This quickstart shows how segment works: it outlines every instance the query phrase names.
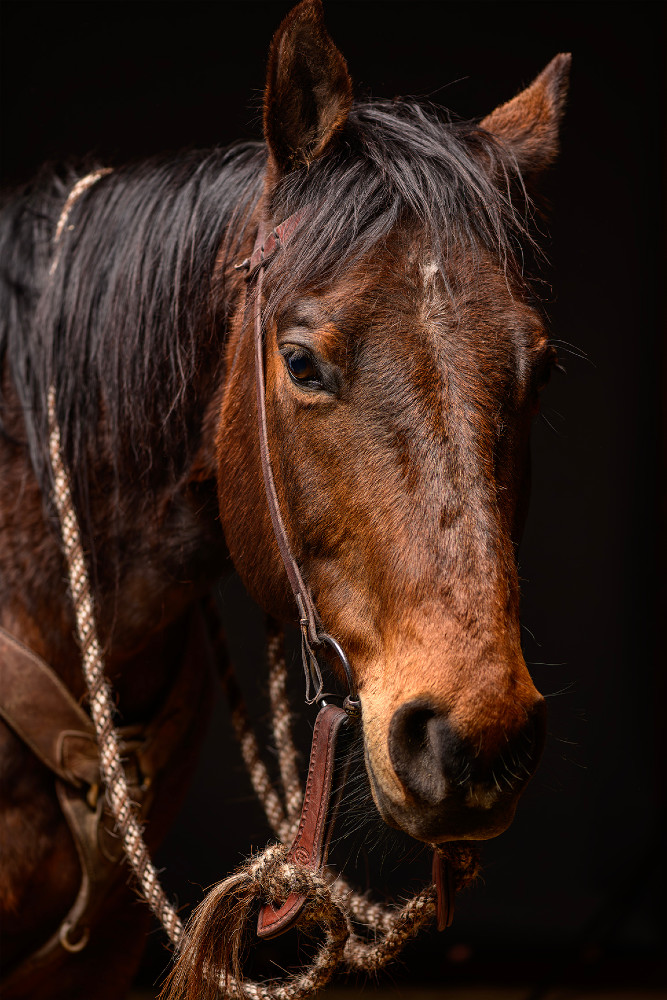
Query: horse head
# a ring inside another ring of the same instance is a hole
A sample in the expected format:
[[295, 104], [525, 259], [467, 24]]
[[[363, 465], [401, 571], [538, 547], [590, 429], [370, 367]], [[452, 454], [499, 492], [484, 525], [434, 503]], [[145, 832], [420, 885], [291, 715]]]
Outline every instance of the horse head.
[[[534, 686], [521, 652], [517, 553], [529, 488], [529, 430], [555, 356], [517, 260], [519, 241], [530, 242], [524, 226], [527, 192], [556, 155], [570, 58], [559, 54], [526, 90], [477, 124], [449, 123], [428, 108], [406, 102], [355, 104], [345, 61], [324, 29], [320, 2], [304, 0], [285, 19], [272, 41], [264, 103], [267, 162], [263, 193], [245, 228], [250, 247], [261, 218], [271, 227], [295, 216], [298, 224], [288, 243], [266, 268], [262, 304], [268, 434], [279, 505], [293, 551], [326, 628], [347, 652], [361, 699], [365, 758], [374, 800], [385, 821], [426, 842], [491, 838], [506, 829], [540, 755], [545, 729], [544, 700]], [[252, 313], [239, 294], [227, 347], [226, 380], [218, 416], [217, 450], [220, 515], [231, 555], [251, 594], [271, 613], [293, 620], [295, 607], [272, 529], [261, 473], [254, 392]]]

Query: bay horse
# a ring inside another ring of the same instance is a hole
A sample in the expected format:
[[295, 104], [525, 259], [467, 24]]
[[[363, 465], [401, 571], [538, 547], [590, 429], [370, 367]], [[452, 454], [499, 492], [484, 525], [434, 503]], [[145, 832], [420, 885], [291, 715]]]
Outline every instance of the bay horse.
[[[284, 20], [271, 42], [263, 109], [264, 141], [165, 157], [97, 174], [72, 197], [78, 174], [47, 171], [4, 204], [1, 217], [0, 651], [5, 681], [0, 696], [0, 907], [7, 997], [116, 998], [127, 990], [143, 949], [148, 913], [133, 900], [109, 830], [99, 851], [113, 875], [107, 878], [77, 938], [62, 934], [62, 923], [88, 881], [96, 879], [72, 830], [103, 807], [80, 750], [81, 774], [69, 773], [58, 715], [72, 716], [85, 737], [84, 689], [52, 491], [46, 408], [51, 386], [83, 536], [102, 641], [137, 791], [150, 799], [149, 843], [160, 843], [191, 772], [195, 730], [208, 700], [193, 611], [231, 558], [249, 593], [269, 614], [288, 622], [298, 616], [273, 531], [260, 466], [253, 364], [252, 310], [244, 308], [245, 274], [235, 265], [251, 254], [259, 225], [270, 229], [291, 218], [295, 231], [266, 269], [262, 298], [268, 439], [279, 507], [296, 561], [325, 626], [348, 655], [361, 701], [363, 750], [373, 800], [383, 821], [422, 841], [483, 840], [505, 831], [541, 752], [545, 704], [532, 682], [521, 653], [516, 555], [529, 489], [529, 431], [555, 357], [521, 261], [531, 245], [529, 195], [557, 154], [570, 57], [558, 54], [528, 88], [476, 124], [449, 120], [433, 107], [412, 101], [355, 103], [346, 63], [325, 29], [320, 0], [303, 0]], [[13, 698], [39, 724], [25, 739], [4, 702]], [[64, 754], [56, 774], [42, 737]], [[32, 961], [56, 935], [46, 959]]]

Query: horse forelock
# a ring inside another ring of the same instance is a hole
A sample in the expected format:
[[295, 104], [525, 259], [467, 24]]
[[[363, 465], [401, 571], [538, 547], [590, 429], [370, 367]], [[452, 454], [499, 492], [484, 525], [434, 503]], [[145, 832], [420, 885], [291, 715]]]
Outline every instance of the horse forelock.
[[301, 218], [287, 251], [273, 262], [275, 294], [267, 302], [267, 316], [283, 301], [304, 287], [322, 288], [406, 228], [417, 228], [431, 251], [430, 267], [447, 281], [452, 271], [447, 263], [454, 251], [466, 246], [471, 254], [492, 254], [513, 282], [521, 279], [522, 263], [518, 256], [519, 243], [532, 245], [526, 222], [531, 210], [512, 156], [489, 134], [471, 123], [445, 120], [437, 110], [414, 102], [376, 102], [354, 106], [333, 151], [305, 168], [285, 175], [271, 193], [269, 208], [275, 223], [297, 212]]

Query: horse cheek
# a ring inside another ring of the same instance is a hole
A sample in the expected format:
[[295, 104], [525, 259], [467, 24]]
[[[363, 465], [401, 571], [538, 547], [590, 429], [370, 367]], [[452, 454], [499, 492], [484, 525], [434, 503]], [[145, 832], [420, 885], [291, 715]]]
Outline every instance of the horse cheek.
[[274, 535], [264, 491], [259, 455], [254, 394], [254, 374], [251, 358], [245, 357], [226, 388], [220, 413], [216, 441], [217, 486], [220, 522], [232, 561], [249, 594], [263, 609], [281, 620], [292, 618], [294, 614], [293, 600]]

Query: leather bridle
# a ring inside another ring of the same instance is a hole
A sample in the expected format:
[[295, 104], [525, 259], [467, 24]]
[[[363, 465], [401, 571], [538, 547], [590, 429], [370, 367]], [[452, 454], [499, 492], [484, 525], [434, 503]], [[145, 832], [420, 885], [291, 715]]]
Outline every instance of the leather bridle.
[[[361, 714], [361, 704], [348, 660], [339, 642], [324, 630], [310, 590], [303, 577], [291, 547], [280, 509], [269, 449], [266, 403], [264, 330], [262, 320], [262, 297], [265, 268], [290, 238], [300, 222], [300, 213], [295, 213], [269, 232], [264, 220], [260, 221], [252, 255], [235, 267], [247, 270], [244, 315], [254, 286], [253, 318], [256, 398], [260, 457], [266, 497], [275, 537], [300, 617], [302, 658], [306, 682], [306, 703], [318, 703], [322, 706], [315, 724], [307, 784], [300, 825], [287, 857], [293, 863], [319, 871], [326, 865], [329, 838], [338, 803], [331, 803], [335, 749], [339, 731], [347, 719], [358, 719]], [[266, 903], [260, 910], [257, 928], [258, 938], [268, 938], [284, 932], [296, 922], [306, 902], [306, 895], [293, 892], [280, 908]], [[327, 703], [321, 670], [315, 649], [328, 646], [338, 658], [346, 675], [348, 691], [341, 708]], [[438, 930], [444, 930], [452, 922], [454, 892], [451, 868], [434, 848], [433, 861], [433, 876], [436, 889], [436, 911]]]
[[[346, 721], [360, 717], [361, 707], [349, 662], [339, 642], [324, 630], [311, 593], [292, 550], [280, 507], [272, 466], [268, 437], [265, 372], [265, 348], [262, 315], [262, 293], [266, 266], [289, 240], [300, 222], [300, 213], [296, 213], [268, 232], [264, 219], [260, 221], [252, 255], [236, 267], [247, 271], [244, 310], [246, 316], [253, 289], [255, 294], [252, 301], [256, 399], [260, 458], [266, 498], [276, 541], [299, 614], [302, 659], [306, 683], [305, 699], [308, 704], [319, 703], [321, 707], [314, 728], [306, 790], [300, 824], [287, 856], [288, 861], [318, 872], [326, 865], [329, 841], [342, 786], [335, 802], [331, 801], [334, 763], [338, 734]], [[260, 908], [256, 934], [261, 938], [270, 938], [282, 933], [297, 921], [307, 901], [306, 894], [292, 893], [278, 909], [268, 903]], [[327, 646], [337, 657], [346, 675], [348, 690], [342, 708], [327, 703], [322, 674], [316, 650]]]
[[338, 659], [345, 673], [348, 687], [344, 708], [349, 715], [358, 715], [361, 707], [349, 662], [339, 642], [324, 630], [309, 588], [304, 579], [292, 550], [280, 509], [271, 460], [268, 437], [266, 402], [264, 333], [262, 319], [262, 296], [265, 268], [278, 252], [289, 240], [300, 222], [300, 213], [295, 213], [268, 233], [264, 219], [260, 221], [252, 255], [236, 267], [247, 270], [245, 306], [246, 311], [254, 285], [253, 318], [256, 398], [260, 457], [266, 497], [275, 537], [286, 573], [293, 592], [299, 615], [302, 656], [306, 685], [305, 701], [309, 704], [320, 702], [325, 696], [321, 669], [316, 652], [317, 648], [328, 647]]

